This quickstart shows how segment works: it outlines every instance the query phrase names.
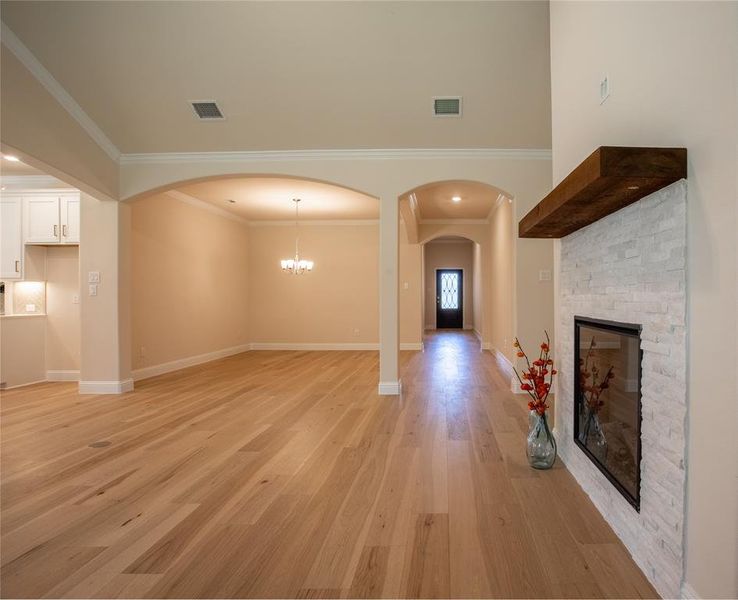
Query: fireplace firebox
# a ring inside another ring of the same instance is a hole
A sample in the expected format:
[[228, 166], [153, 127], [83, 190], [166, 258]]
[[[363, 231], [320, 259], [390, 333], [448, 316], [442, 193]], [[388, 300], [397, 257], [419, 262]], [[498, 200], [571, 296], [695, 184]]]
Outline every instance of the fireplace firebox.
[[640, 511], [641, 415], [641, 374], [642, 352], [640, 348], [641, 326], [576, 316], [575, 322], [574, 345], [575, 349], [574, 366], [575, 399], [574, 408], [574, 441], [588, 457], [635, 509]]

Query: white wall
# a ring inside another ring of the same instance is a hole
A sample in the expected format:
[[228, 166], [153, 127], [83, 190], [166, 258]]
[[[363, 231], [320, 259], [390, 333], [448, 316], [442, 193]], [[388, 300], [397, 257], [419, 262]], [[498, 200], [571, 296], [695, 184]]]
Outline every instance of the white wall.
[[[736, 190], [738, 90], [738, 2], [552, 2], [551, 13], [552, 115], [554, 184], [558, 182], [599, 145], [683, 146], [688, 149], [688, 383], [689, 406], [685, 593], [708, 597], [738, 597], [738, 420], [736, 416], [736, 369], [726, 367], [736, 354]], [[599, 80], [605, 72], [611, 80], [612, 95], [603, 105], [599, 104]]]

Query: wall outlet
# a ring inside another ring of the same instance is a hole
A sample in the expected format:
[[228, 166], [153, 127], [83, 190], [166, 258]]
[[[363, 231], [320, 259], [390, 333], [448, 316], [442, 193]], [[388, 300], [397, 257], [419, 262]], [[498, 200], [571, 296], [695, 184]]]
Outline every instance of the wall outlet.
[[357, 328], [354, 328], [353, 331], [354, 336], [358, 336], [360, 332], [361, 331]]
[[140, 359], [141, 358], [145, 358], [146, 354], [146, 348], [143, 346], [141, 346], [139, 352]]
[[78, 304], [80, 303], [80, 299], [79, 294], [74, 294], [72, 297], [72, 303], [74, 304]]
[[540, 270], [539, 273], [539, 281], [551, 281], [551, 271], [549, 270]]
[[403, 286], [404, 290], [408, 290], [409, 288], [409, 284], [408, 282], [404, 282]]
[[91, 271], [89, 272], [88, 273], [88, 283], [99, 283], [100, 281], [100, 272], [95, 271]]

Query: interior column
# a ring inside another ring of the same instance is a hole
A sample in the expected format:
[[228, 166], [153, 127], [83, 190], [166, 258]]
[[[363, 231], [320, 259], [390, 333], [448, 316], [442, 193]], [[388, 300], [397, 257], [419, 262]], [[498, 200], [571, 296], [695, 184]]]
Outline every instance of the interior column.
[[380, 266], [379, 290], [380, 296], [379, 308], [380, 318], [380, 373], [378, 391], [380, 395], [398, 395], [402, 389], [399, 374], [399, 209], [397, 195], [383, 194], [380, 200]]
[[130, 236], [130, 207], [123, 203], [108, 200], [102, 201], [83, 193], [81, 197], [80, 275], [81, 358], [79, 390], [81, 394], [119, 394], [133, 389], [130, 364], [129, 257], [128, 247]]

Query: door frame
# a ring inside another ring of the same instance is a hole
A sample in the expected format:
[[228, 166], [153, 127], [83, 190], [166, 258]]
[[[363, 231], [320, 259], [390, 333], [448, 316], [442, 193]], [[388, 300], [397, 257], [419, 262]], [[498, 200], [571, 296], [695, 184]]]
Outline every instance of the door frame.
[[461, 325], [458, 329], [463, 330], [465, 329], [464, 325], [465, 313], [464, 307], [465, 299], [464, 288], [466, 280], [466, 270], [462, 267], [439, 267], [434, 269], [434, 292], [433, 296], [435, 304], [434, 320], [435, 330], [439, 329], [438, 324], [438, 311], [440, 310], [438, 302], [438, 271], [457, 271], [461, 273], [461, 285], [459, 289], [460, 301]]

